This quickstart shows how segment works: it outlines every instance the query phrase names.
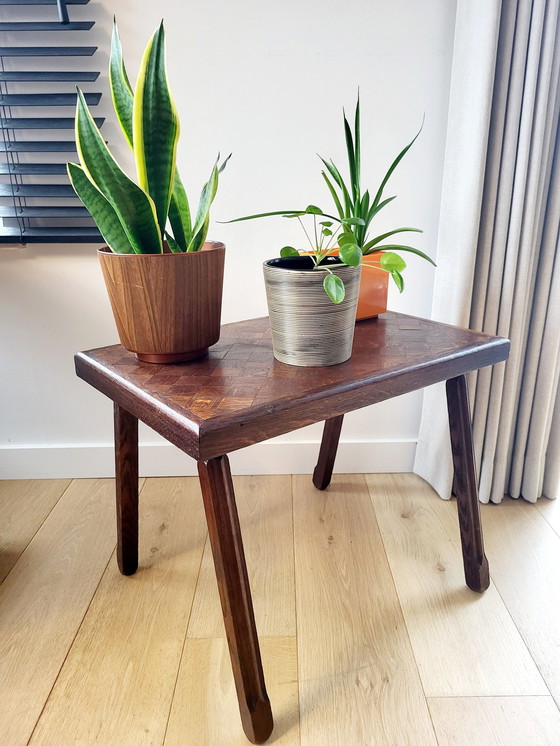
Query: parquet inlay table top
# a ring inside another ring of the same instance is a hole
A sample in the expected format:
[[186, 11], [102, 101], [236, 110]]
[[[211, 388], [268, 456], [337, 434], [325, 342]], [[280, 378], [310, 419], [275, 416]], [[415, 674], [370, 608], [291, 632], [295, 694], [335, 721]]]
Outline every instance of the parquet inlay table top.
[[138, 419], [144, 422], [198, 461], [198, 470], [242, 723], [247, 736], [255, 744], [268, 740], [273, 728], [272, 712], [266, 689], [232, 479], [227, 453], [324, 419], [324, 431], [312, 482], [321, 491], [329, 486], [345, 413], [445, 380], [464, 570], [467, 586], [480, 593], [489, 586], [489, 571], [483, 545], [465, 373], [508, 359], [509, 340], [391, 312], [373, 320], [357, 322], [352, 358], [337, 366], [308, 368], [291, 366], [274, 360], [267, 317], [222, 326], [221, 340], [200, 360], [174, 365], [159, 365], [142, 362], [118, 345], [78, 353], [75, 357], [77, 375], [114, 401], [117, 522], [117, 561], [122, 574], [132, 575], [138, 567]]
[[78, 375], [129, 410], [196, 459], [208, 459], [337, 415], [494, 363], [507, 357], [509, 344], [506, 340], [406, 315], [388, 312], [377, 319], [359, 322], [356, 327], [353, 356], [347, 362], [337, 366], [305, 368], [287, 365], [274, 360], [267, 317], [223, 326], [220, 340], [204, 359], [179, 365], [156, 365], [141, 362], [119, 345], [79, 353], [75, 358]]

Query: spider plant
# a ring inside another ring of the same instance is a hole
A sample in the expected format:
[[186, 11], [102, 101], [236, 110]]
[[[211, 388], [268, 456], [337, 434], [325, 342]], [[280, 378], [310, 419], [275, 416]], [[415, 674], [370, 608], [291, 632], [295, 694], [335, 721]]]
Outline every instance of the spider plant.
[[[334, 162], [319, 156], [325, 168], [321, 173], [334, 203], [336, 214], [330, 214], [317, 206], [311, 206], [304, 210], [283, 210], [247, 216], [228, 222], [234, 222], [278, 215], [286, 217], [300, 217], [310, 212], [327, 219], [319, 225], [327, 229], [339, 246], [339, 255], [344, 264], [359, 265], [362, 256], [380, 252], [380, 267], [390, 273], [400, 292], [405, 288], [402, 273], [407, 263], [397, 252], [411, 252], [434, 264], [433, 260], [423, 252], [411, 246], [394, 242], [384, 243], [388, 239], [400, 233], [411, 232], [422, 233], [420, 229], [409, 227], [398, 228], [370, 238], [370, 227], [377, 214], [397, 196], [384, 197], [384, 190], [392, 174], [420, 134], [421, 129], [413, 139], [398, 155], [391, 164], [373, 197], [367, 189], [363, 192], [361, 182], [361, 147], [360, 102], [358, 97], [355, 112], [353, 130], [343, 110], [344, 128], [348, 162], [349, 179], [347, 184]], [[300, 253], [292, 247], [283, 247], [281, 257]], [[319, 259], [317, 267], [326, 255], [316, 251], [312, 241], [312, 254]], [[328, 253], [334, 253], [332, 247]]]
[[176, 152], [180, 129], [178, 116], [170, 90], [166, 69], [164, 28], [163, 21], [150, 39], [143, 56], [135, 91], [131, 87], [125, 66], [116, 21], [113, 26], [109, 72], [111, 92], [115, 111], [122, 130], [134, 154], [138, 183], [129, 178], [113, 157], [95, 123], [82, 93], [78, 87], [75, 133], [80, 164], [67, 163], [69, 177], [76, 193], [92, 216], [112, 252], [133, 254], [162, 253], [165, 239], [172, 253], [192, 252], [201, 250], [207, 235], [210, 207], [217, 192], [219, 175], [223, 170], [229, 157], [219, 164], [219, 155], [213, 166], [209, 180], [204, 184], [196, 213], [192, 219], [188, 199], [176, 167]]

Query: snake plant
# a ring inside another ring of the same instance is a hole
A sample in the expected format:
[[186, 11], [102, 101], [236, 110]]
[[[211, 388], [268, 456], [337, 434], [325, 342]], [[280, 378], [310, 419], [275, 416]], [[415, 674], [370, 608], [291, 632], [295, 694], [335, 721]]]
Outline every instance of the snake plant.
[[217, 192], [219, 175], [223, 170], [229, 157], [220, 164], [217, 158], [208, 181], [203, 187], [196, 213], [192, 218], [186, 193], [176, 167], [176, 153], [180, 127], [176, 108], [170, 91], [166, 68], [164, 27], [162, 22], [151, 38], [143, 55], [135, 92], [131, 87], [125, 67], [117, 25], [114, 21], [109, 70], [110, 85], [114, 108], [122, 130], [134, 154], [138, 183], [129, 178], [113, 157], [97, 127], [79, 88], [77, 98], [75, 134], [80, 164], [68, 163], [67, 168], [74, 190], [92, 216], [109, 247], [116, 253], [163, 253], [164, 239], [173, 253], [199, 251], [207, 236], [210, 207]]

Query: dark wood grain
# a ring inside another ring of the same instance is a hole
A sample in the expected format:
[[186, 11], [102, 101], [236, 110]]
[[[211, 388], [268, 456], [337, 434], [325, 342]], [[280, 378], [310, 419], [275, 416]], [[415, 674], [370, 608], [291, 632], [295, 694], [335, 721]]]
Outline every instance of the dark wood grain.
[[400, 314], [388, 313], [376, 319], [359, 322], [356, 327], [353, 356], [345, 363], [327, 368], [301, 368], [280, 363], [273, 358], [267, 319], [257, 319], [223, 326], [219, 342], [204, 359], [178, 365], [156, 366], [140, 362], [118, 345], [76, 355], [76, 370], [78, 375], [111, 398], [197, 460], [206, 460], [319, 421], [325, 420], [465, 373], [508, 358], [509, 344], [508, 340]]
[[313, 473], [312, 481], [315, 487], [320, 490], [326, 489], [330, 483], [333, 471], [343, 420], [343, 415], [338, 416], [327, 420], [325, 422], [317, 464]]
[[199, 462], [198, 467], [205, 510], [230, 654], [243, 728], [251, 743], [261, 744], [268, 739], [273, 729], [273, 718], [265, 684], [249, 583], [232, 480], [227, 455], [204, 462]]
[[97, 251], [121, 343], [147, 362], [156, 363], [182, 362], [202, 355], [219, 339], [225, 250], [223, 243], [206, 242], [202, 251], [184, 253], [136, 254], [117, 254], [105, 247]]
[[457, 500], [461, 540], [466, 583], [473, 591], [482, 592], [489, 587], [489, 566], [484, 551], [478, 496], [477, 481], [473, 449], [471, 424], [467, 383], [464, 375], [446, 381], [446, 386], [454, 471], [454, 487]]
[[114, 413], [115, 461], [117, 526], [117, 561], [120, 572], [125, 575], [131, 575], [135, 573], [138, 567], [138, 419], [115, 403]]

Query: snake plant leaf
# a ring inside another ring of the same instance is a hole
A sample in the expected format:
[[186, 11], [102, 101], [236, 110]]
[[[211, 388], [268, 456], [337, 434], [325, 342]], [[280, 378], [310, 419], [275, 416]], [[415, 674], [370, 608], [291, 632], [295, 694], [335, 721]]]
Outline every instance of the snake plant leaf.
[[67, 163], [67, 171], [74, 190], [92, 216], [108, 246], [116, 253], [132, 254], [136, 253], [128, 238], [115, 210], [105, 197], [89, 179], [82, 168], [78, 165], [73, 163]]
[[181, 247], [177, 242], [173, 236], [166, 230], [165, 234], [168, 244], [171, 253], [185, 253]]
[[299, 257], [299, 252], [294, 247], [288, 246], [284, 246], [280, 251], [280, 255], [282, 258], [291, 257]]
[[122, 130], [130, 146], [133, 147], [133, 92], [125, 68], [122, 52], [122, 48], [115, 18], [113, 18], [113, 25], [109, 71], [109, 77], [111, 92], [114, 108]]
[[206, 239], [208, 231], [209, 225], [209, 212], [208, 212], [202, 226], [193, 237], [192, 244], [191, 248], [188, 250], [195, 252], [200, 251]]
[[133, 130], [134, 150], [139, 184], [151, 197], [155, 203], [160, 232], [164, 233], [173, 188], [176, 165], [176, 153], [179, 134], [179, 122], [176, 108], [169, 89], [165, 61], [165, 36], [162, 22], [148, 43], [141, 64], [133, 105]]
[[344, 300], [345, 294], [345, 288], [343, 282], [338, 276], [328, 273], [324, 279], [323, 283], [323, 287], [326, 293], [333, 303], [338, 304]]
[[435, 262], [425, 253], [413, 247], [405, 245], [391, 244], [385, 245], [379, 245], [375, 246], [373, 251], [368, 251], [367, 253], [383, 252], [390, 251], [400, 251], [409, 252], [415, 254], [420, 257], [426, 260], [434, 266], [437, 266]]
[[135, 253], [162, 253], [161, 234], [158, 227], [155, 205], [149, 196], [125, 174], [116, 162], [106, 145], [90, 113], [82, 93], [78, 87], [76, 118], [76, 142], [81, 165], [87, 176], [111, 204], [117, 214]]
[[191, 228], [192, 230], [191, 221], [190, 209], [187, 195], [177, 170], [175, 171], [174, 186], [169, 207], [169, 220], [176, 240], [184, 253], [192, 237]]
[[197, 212], [192, 231], [192, 236], [186, 251], [195, 251], [194, 245], [197, 235], [203, 228], [208, 219], [210, 207], [217, 191], [218, 183], [218, 167], [216, 162], [213, 167], [210, 178], [204, 185], [201, 194], [198, 207]]

